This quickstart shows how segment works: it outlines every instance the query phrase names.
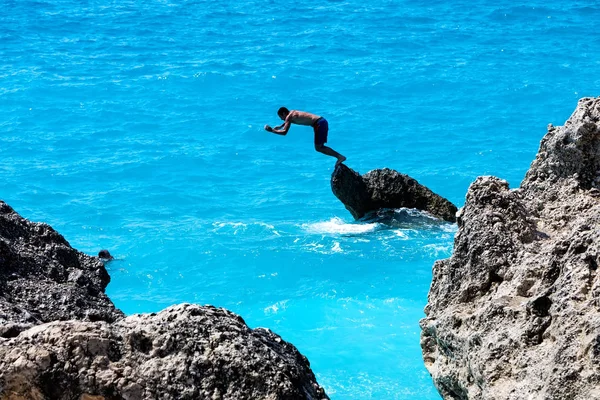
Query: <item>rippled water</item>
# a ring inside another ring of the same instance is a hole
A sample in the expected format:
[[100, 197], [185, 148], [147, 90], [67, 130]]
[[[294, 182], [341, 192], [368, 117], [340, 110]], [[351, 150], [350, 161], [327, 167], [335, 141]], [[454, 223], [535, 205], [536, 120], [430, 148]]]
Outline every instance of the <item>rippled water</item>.
[[334, 399], [439, 399], [420, 357], [418, 320], [422, 317], [434, 260], [449, 256], [456, 227], [403, 209], [357, 223], [330, 192], [329, 180], [334, 160], [313, 150], [311, 128], [293, 127], [285, 138], [262, 131], [264, 124], [278, 124], [276, 109], [283, 105], [324, 115], [330, 124], [329, 145], [348, 157], [347, 165], [362, 172], [381, 167], [397, 169], [461, 206], [469, 183], [479, 175], [494, 174], [518, 185], [536, 152], [547, 123], [563, 124], [580, 97], [599, 95], [600, 37], [597, 33], [600, 8], [597, 2], [532, 1], [525, 5], [487, 1], [454, 2], [434, 1], [218, 2], [194, 1], [0, 1], [0, 196], [27, 218], [50, 223], [77, 248], [91, 254], [107, 247], [119, 259], [109, 265], [112, 280], [107, 293], [127, 313], [155, 311], [176, 302], [209, 303], [239, 312], [251, 327], [267, 326], [295, 344], [309, 359], [320, 383]]

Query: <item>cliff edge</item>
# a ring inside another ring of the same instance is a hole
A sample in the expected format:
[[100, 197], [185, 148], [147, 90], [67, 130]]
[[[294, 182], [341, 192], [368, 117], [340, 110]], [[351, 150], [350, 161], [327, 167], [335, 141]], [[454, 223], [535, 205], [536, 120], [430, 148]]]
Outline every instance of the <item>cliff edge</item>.
[[464, 206], [458, 213], [458, 229], [452, 257], [434, 263], [432, 282], [425, 311], [426, 317], [421, 322], [421, 345], [425, 364], [444, 399], [600, 399], [600, 279], [597, 274], [600, 261], [600, 98], [583, 98], [564, 126], [556, 127], [550, 125], [538, 152], [520, 188], [510, 191], [507, 181], [492, 177], [480, 177], [469, 188]]

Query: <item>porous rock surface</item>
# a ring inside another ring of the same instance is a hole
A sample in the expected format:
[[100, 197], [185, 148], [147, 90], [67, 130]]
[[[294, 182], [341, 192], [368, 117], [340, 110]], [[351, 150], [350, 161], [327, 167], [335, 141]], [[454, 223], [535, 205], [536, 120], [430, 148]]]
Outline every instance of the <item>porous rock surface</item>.
[[424, 361], [444, 399], [600, 399], [600, 279], [598, 273], [600, 252], [600, 98], [581, 99], [576, 110], [562, 128], [549, 126], [538, 153], [519, 189], [510, 190], [507, 182], [493, 177], [480, 177], [469, 188], [464, 206], [458, 213], [458, 229], [452, 257], [435, 263], [425, 318], [421, 322], [421, 344]]
[[3, 393], [0, 398], [96, 399], [327, 399], [326, 395], [316, 382], [305, 357], [300, 354], [295, 347], [268, 330], [248, 328], [242, 318], [226, 310], [187, 304], [169, 307], [156, 314], [133, 315], [114, 323], [77, 321], [56, 322], [40, 325], [23, 332], [18, 336], [0, 344], [0, 382]]
[[435, 217], [451, 222], [455, 222], [457, 209], [450, 201], [436, 194], [409, 176], [387, 168], [373, 170], [361, 176], [360, 174], [343, 164], [338, 164], [334, 170], [331, 179], [332, 191], [351, 213], [355, 219], [361, 218], [370, 212], [382, 209], [410, 208], [428, 212]]
[[103, 292], [110, 278], [101, 262], [72, 248], [63, 237], [46, 224], [33, 223], [22, 218], [4, 202], [0, 202], [0, 400], [79, 399], [83, 400], [128, 399], [329, 399], [318, 384], [307, 359], [292, 345], [266, 329], [250, 329], [241, 317], [224, 309], [186, 304], [173, 306], [158, 313], [124, 316]]
[[9, 205], [0, 200], [0, 337], [15, 336], [22, 330], [37, 324], [58, 320], [81, 319], [111, 322], [123, 316], [122, 312], [116, 309], [104, 292], [110, 278], [103, 264], [96, 258], [88, 256], [72, 248], [64, 237], [47, 224], [30, 222], [17, 214]]

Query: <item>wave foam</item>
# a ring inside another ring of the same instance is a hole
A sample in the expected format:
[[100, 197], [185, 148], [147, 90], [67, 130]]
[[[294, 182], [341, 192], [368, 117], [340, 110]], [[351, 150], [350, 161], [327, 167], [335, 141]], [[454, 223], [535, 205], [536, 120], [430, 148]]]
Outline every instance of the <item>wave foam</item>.
[[220, 233], [231, 233], [234, 235], [248, 231], [250, 229], [260, 232], [262, 231], [271, 233], [278, 236], [281, 236], [279, 232], [278, 232], [273, 225], [262, 222], [252, 222], [248, 223], [238, 222], [215, 222], [212, 224], [213, 228], [213, 232]]
[[263, 310], [265, 314], [265, 315], [269, 315], [276, 314], [281, 310], [285, 310], [287, 308], [287, 304], [288, 300], [282, 300], [270, 306], [264, 308]]
[[310, 233], [327, 234], [362, 234], [374, 232], [379, 229], [380, 225], [379, 223], [348, 223], [337, 217], [335, 217], [327, 221], [307, 224], [303, 224], [301, 227]]

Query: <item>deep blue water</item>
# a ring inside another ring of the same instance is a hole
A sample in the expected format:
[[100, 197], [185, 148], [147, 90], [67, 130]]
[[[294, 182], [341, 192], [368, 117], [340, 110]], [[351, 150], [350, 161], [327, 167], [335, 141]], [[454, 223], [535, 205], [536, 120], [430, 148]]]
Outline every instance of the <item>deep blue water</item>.
[[488, 1], [391, 1], [257, 2], [60, 0], [46, 1], [0, 1], [0, 197], [29, 219], [50, 223], [75, 247], [92, 255], [106, 247], [119, 259], [108, 266], [112, 277], [107, 293], [125, 313], [156, 311], [176, 302], [192, 302], [226, 307], [242, 315], [250, 327], [269, 327], [306, 354], [318, 379], [333, 399], [439, 399], [421, 360], [418, 321], [422, 318], [434, 260], [450, 256], [456, 227], [401, 209], [392, 219], [356, 223], [330, 191], [329, 181], [335, 160], [313, 151], [311, 128], [294, 126], [285, 138], [263, 131], [264, 124], [279, 125], [276, 110], [282, 105], [323, 115], [330, 121], [329, 145], [348, 157], [347, 165], [363, 173], [382, 166], [397, 169], [461, 206], [469, 184], [479, 175], [496, 175], [518, 186], [537, 150], [548, 123], [560, 125], [568, 118], [580, 97], [600, 94], [600, 4], [595, 2], [530, 1], [524, 4]]

